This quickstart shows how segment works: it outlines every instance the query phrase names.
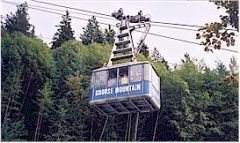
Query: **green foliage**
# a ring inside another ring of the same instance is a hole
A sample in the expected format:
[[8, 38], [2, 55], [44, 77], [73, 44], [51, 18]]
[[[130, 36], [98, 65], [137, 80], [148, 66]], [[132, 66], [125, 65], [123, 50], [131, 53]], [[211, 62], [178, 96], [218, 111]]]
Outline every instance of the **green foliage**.
[[211, 1], [214, 2], [216, 4], [218, 9], [222, 8], [226, 9], [226, 14], [228, 15], [220, 15], [221, 22], [206, 23], [205, 26], [202, 27], [198, 30], [204, 33], [201, 34], [199, 33], [196, 34], [196, 39], [200, 39], [202, 40], [201, 44], [205, 46], [205, 51], [213, 51], [213, 49], [220, 49], [222, 46], [222, 42], [226, 43], [227, 48], [228, 47], [231, 46], [235, 46], [235, 34], [231, 29], [231, 27], [229, 30], [229, 25], [238, 30], [239, 32], [239, 1]]
[[[127, 115], [110, 116], [105, 129], [103, 133], [102, 131], [106, 117], [94, 110], [89, 104], [89, 93], [92, 70], [102, 67], [106, 64], [110, 55], [115, 34], [114, 30], [110, 26], [102, 32], [95, 17], [91, 18], [83, 32], [80, 36], [81, 42], [75, 40], [71, 26], [71, 19], [68, 12], [63, 16], [53, 40], [52, 50], [45, 44], [41, 40], [34, 37], [34, 26], [29, 25], [29, 18], [27, 12], [28, 7], [26, 3], [18, 6], [16, 14], [7, 15], [6, 23], [1, 28], [1, 51], [2, 55], [1, 60], [1, 73], [2, 83], [1, 90], [2, 116], [1, 121], [2, 141], [99, 141], [101, 136], [101, 141], [126, 141], [128, 133], [126, 129], [130, 126]], [[155, 141], [238, 141], [238, 74], [238, 64], [236, 58], [232, 57], [228, 71], [223, 63], [219, 61], [216, 69], [210, 69], [204, 63], [198, 64], [192, 59], [189, 54], [185, 54], [181, 64], [178, 65], [174, 70], [170, 70], [166, 60], [160, 54], [155, 47], [150, 57], [147, 45], [143, 45], [143, 48], [137, 58], [140, 61], [150, 61], [159, 75], [161, 80], [161, 108], [156, 133]], [[234, 45], [234, 33], [230, 33], [226, 29], [229, 24], [238, 29], [238, 7], [235, 2], [221, 2], [214, 2], [220, 7], [224, 7], [228, 16], [221, 16], [222, 23], [214, 23], [208, 24], [200, 29], [204, 31], [202, 37], [206, 40], [203, 44], [208, 48], [204, 49], [209, 51], [208, 46], [213, 46], [218, 50], [221, 46], [221, 40], [226, 41], [227, 45]], [[136, 141], [152, 141], [157, 112], [150, 113], [140, 113], [139, 122], [137, 137]], [[199, 33], [196, 38], [202, 38]]]
[[90, 120], [89, 116], [87, 115], [89, 112], [88, 102], [87, 97], [88, 99], [88, 93], [87, 93], [89, 85], [84, 77], [78, 74], [76, 75], [70, 75], [65, 82], [68, 89], [67, 94], [66, 92], [68, 102], [70, 106], [66, 115], [67, 117], [67, 121], [69, 124], [69, 130], [68, 134], [72, 135], [71, 141], [86, 141], [89, 137], [89, 135], [88, 124], [84, 124]]
[[71, 27], [71, 19], [69, 15], [69, 13], [70, 12], [66, 11], [66, 14], [62, 16], [62, 20], [59, 25], [55, 26], [58, 27], [59, 27], [53, 38], [52, 44], [52, 48], [54, 49], [61, 46], [63, 43], [69, 40], [71, 40], [75, 39], [74, 36], [74, 32]]
[[169, 68], [168, 62], [160, 55], [160, 54], [156, 47], [155, 46], [151, 56], [153, 62], [159, 62], [163, 63], [166, 67], [168, 70]]
[[[93, 16], [92, 18], [88, 20], [88, 24], [87, 24], [86, 28], [83, 28], [83, 34], [80, 35], [80, 39], [81, 39], [83, 44], [86, 45], [96, 42], [99, 43], [103, 43], [104, 41], [104, 35], [100, 28], [97, 19], [96, 21], [96, 17]], [[109, 38], [108, 40], [110, 40]]]
[[225, 78], [228, 74], [229, 76], [229, 71], [227, 71], [226, 67], [222, 62], [218, 62], [218, 64], [216, 70], [217, 71], [219, 76], [223, 78]]
[[9, 141], [24, 140], [24, 138], [26, 138], [27, 131], [25, 126], [23, 123], [23, 116], [20, 112], [19, 114], [20, 102], [19, 104], [21, 90], [20, 87], [21, 80], [20, 79], [20, 70], [14, 70], [5, 78], [7, 79], [1, 83], [5, 86], [2, 86], [2, 99], [1, 97], [2, 105], [1, 111], [2, 117], [1, 119], [2, 123], [1, 129], [2, 133], [2, 140], [5, 141]]
[[[102, 67], [107, 62], [111, 52], [112, 44], [103, 44], [95, 43], [84, 45], [80, 41], [72, 40], [67, 41], [58, 48], [51, 50], [40, 40], [32, 37], [27, 37], [19, 33], [13, 33], [3, 32], [2, 37], [1, 49], [2, 55], [2, 96], [1, 100], [2, 104], [2, 140], [7, 141], [29, 140], [34, 141], [99, 141], [102, 133], [101, 141], [125, 141], [128, 133], [126, 132], [128, 115], [111, 116], [103, 133], [102, 131], [106, 117], [100, 114], [89, 106], [89, 93], [92, 70]], [[152, 57], [139, 54], [138, 61], [151, 61], [161, 79], [161, 109], [159, 115], [155, 141], [238, 141], [238, 81], [229, 83], [225, 82], [226, 77], [238, 74], [238, 65], [236, 59], [233, 57], [229, 66], [229, 71], [220, 61], [215, 69], [211, 69], [203, 64], [200, 66], [186, 53], [185, 57], [176, 69], [170, 71], [161, 58], [160, 54], [156, 50]], [[137, 138], [138, 141], [152, 141], [153, 135], [153, 131], [156, 119], [156, 112], [140, 114]]]
[[4, 127], [2, 127], [2, 141], [22, 141], [26, 140], [27, 133], [28, 133], [25, 127], [23, 118], [21, 119], [6, 119]]
[[[28, 6], [26, 2], [17, 6], [17, 10], [15, 14], [11, 13], [11, 15], [6, 14], [8, 15], [7, 16], [5, 24], [5, 29], [10, 32], [17, 32], [15, 31], [21, 32], [26, 35], [30, 36], [34, 36], [34, 26], [32, 26], [29, 22], [29, 18], [30, 20], [28, 13], [27, 14]], [[32, 30], [29, 29], [33, 28], [32, 29]]]
[[222, 20], [226, 20], [227, 23], [231, 25], [239, 31], [239, 2], [237, 1], [213, 1], [217, 6], [218, 9], [222, 8], [226, 9], [226, 13], [228, 14], [226, 18], [224, 16], [220, 16]]
[[109, 26], [108, 30], [107, 27], [104, 32], [104, 40], [110, 44], [112, 44], [110, 45], [114, 44], [115, 39], [114, 39], [116, 32], [112, 29], [110, 25]]
[[[55, 67], [53, 89], [54, 93], [52, 97], [52, 102], [53, 102], [48, 120], [50, 124], [48, 132], [44, 134], [46, 140], [57, 141], [84, 141], [89, 140], [90, 136], [89, 134], [90, 130], [90, 115], [92, 110], [89, 106], [88, 101], [89, 90], [92, 70], [103, 66], [103, 62], [107, 62], [111, 49], [110, 45], [93, 44], [86, 46], [78, 41], [73, 40], [64, 43], [61, 47], [53, 50], [53, 55], [55, 62]], [[105, 49], [106, 53], [101, 52]]]
[[[26, 128], [28, 133], [24, 140], [34, 140], [34, 132], [36, 129], [37, 121], [37, 117], [35, 116], [39, 109], [39, 105], [38, 103], [43, 97], [37, 95], [38, 90], [43, 88], [46, 81], [51, 78], [51, 70], [53, 62], [52, 59], [53, 59], [49, 49], [41, 40], [27, 37], [20, 33], [5, 33], [2, 37], [2, 72], [2, 78], [4, 81], [2, 87], [2, 93], [3, 112], [4, 118], [1, 120], [5, 120], [3, 123], [4, 127], [10, 126], [4, 123], [7, 120], [11, 121], [11, 124], [15, 124], [21, 126], [18, 124], [25, 124], [19, 129], [24, 129]], [[7, 130], [10, 128], [3, 128], [3, 130]], [[22, 140], [22, 137], [17, 138]]]

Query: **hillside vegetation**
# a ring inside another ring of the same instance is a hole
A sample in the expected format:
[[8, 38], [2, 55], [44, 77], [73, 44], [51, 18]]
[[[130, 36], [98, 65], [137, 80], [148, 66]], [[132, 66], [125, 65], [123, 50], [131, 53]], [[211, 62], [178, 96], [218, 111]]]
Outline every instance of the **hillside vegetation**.
[[[95, 43], [84, 45], [80, 41], [74, 40], [67, 41], [60, 47], [55, 49], [51, 49], [41, 40], [34, 37], [28, 37], [19, 32], [10, 32], [2, 31], [1, 53], [2, 53], [1, 75], [2, 79], [1, 94], [1, 109], [2, 141], [9, 141], [25, 140], [38, 141], [98, 141], [103, 127], [104, 122], [106, 117], [93, 110], [89, 105], [89, 92], [91, 76], [91, 71], [101, 67], [108, 61], [112, 46], [106, 43]], [[226, 77], [236, 72], [236, 60], [232, 59], [229, 71], [220, 61], [215, 69], [211, 69], [202, 63], [198, 63], [191, 59], [189, 55], [185, 55], [185, 57], [180, 65], [173, 69], [169, 69], [166, 64], [158, 60], [153, 61], [152, 58], [140, 55], [138, 60], [147, 60], [153, 63], [161, 78], [161, 106], [157, 129], [156, 140], [161, 141], [238, 141], [238, 81], [234, 81], [226, 82]], [[102, 138], [104, 141], [124, 141], [126, 128], [127, 115], [110, 116], [110, 118]], [[140, 114], [137, 138], [138, 141], [151, 141], [156, 117], [156, 112]]]

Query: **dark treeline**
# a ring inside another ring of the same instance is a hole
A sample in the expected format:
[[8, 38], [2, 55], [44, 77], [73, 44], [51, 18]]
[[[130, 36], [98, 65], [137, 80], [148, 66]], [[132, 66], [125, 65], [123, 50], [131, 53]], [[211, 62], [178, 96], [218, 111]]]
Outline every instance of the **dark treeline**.
[[[1, 32], [1, 70], [2, 86], [1, 93], [1, 133], [3, 141], [98, 141], [101, 135], [104, 123], [106, 117], [100, 114], [89, 106], [89, 92], [91, 77], [91, 71], [104, 65], [108, 60], [112, 47], [114, 32], [110, 27], [102, 32], [95, 17], [89, 20], [88, 24], [83, 33], [80, 35], [81, 41], [77, 41], [73, 36], [74, 31], [71, 29], [70, 20], [68, 11], [60, 23], [59, 29], [54, 36], [51, 48], [44, 44], [42, 40], [34, 36], [34, 27], [26, 21], [22, 22], [17, 21], [20, 15], [28, 19], [27, 9], [27, 5], [20, 5], [16, 14], [7, 17], [6, 22], [2, 27]], [[232, 58], [228, 68], [219, 61], [215, 69], [211, 69], [202, 62], [194, 60], [186, 53], [180, 64], [171, 69], [166, 61], [155, 48], [153, 53], [149, 53], [147, 44], [138, 58], [139, 61], [146, 60], [152, 62], [161, 77], [161, 97], [162, 103], [157, 128], [155, 141], [238, 141], [238, 81], [227, 77], [233, 77], [238, 74], [238, 67], [236, 59]], [[126, 137], [126, 133], [127, 115], [120, 115], [118, 116], [111, 116], [103, 134], [102, 140], [107, 141], [125, 141]], [[154, 128], [157, 112], [140, 114], [137, 137], [137, 141], [152, 141]], [[26, 28], [22, 29], [18, 24], [28, 24]], [[11, 25], [10, 29], [7, 25]]]

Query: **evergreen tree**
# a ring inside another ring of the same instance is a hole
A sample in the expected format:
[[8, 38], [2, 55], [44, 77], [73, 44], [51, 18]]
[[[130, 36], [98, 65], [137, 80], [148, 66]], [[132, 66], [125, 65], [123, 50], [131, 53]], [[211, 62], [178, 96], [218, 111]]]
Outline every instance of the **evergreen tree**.
[[85, 78], [85, 81], [84, 78], [85, 77], [78, 74], [76, 75], [71, 75], [67, 78], [66, 83], [67, 88], [68, 86], [68, 90], [66, 94], [67, 96], [68, 104], [70, 105], [67, 112], [67, 120], [69, 124], [69, 130], [68, 134], [72, 135], [71, 141], [87, 141], [89, 138], [89, 128], [87, 122], [88, 124], [89, 118], [89, 111], [88, 102], [87, 98], [88, 98], [87, 94], [86, 90], [87, 91], [86, 87], [89, 87], [86, 82], [87, 82]]
[[38, 90], [37, 96], [39, 97], [35, 103], [39, 106], [39, 109], [37, 115], [36, 128], [34, 132], [34, 141], [42, 140], [45, 138], [41, 135], [43, 134], [47, 131], [46, 128], [47, 128], [48, 120], [49, 115], [48, 115], [50, 107], [51, 105], [52, 107], [52, 101], [51, 97], [52, 95], [51, 84], [51, 80], [47, 79], [45, 83], [43, 88]]
[[45, 140], [50, 141], [68, 141], [72, 139], [72, 138], [67, 132], [69, 131], [68, 128], [66, 121], [66, 118], [67, 110], [69, 106], [66, 99], [58, 99], [55, 97], [52, 98], [53, 102], [53, 106], [50, 108], [52, 109], [49, 113], [50, 115], [48, 119], [49, 124], [48, 131], [43, 135]]
[[222, 141], [237, 140], [238, 136], [238, 120], [236, 120], [238, 117], [238, 106], [237, 108], [238, 102], [238, 90], [237, 92], [238, 85], [237, 87], [238, 82], [228, 83], [224, 82], [225, 76], [222, 76], [222, 73], [228, 73], [230, 72], [225, 69], [227, 68], [221, 68], [221, 70], [216, 70], [218, 71], [214, 73], [215, 79], [207, 77], [207, 81], [209, 82], [206, 87], [207, 87], [211, 98], [210, 97], [211, 104], [208, 109], [208, 113], [211, 115], [210, 118], [212, 122], [211, 127], [212, 125], [211, 133], [206, 138], [206, 140], [212, 140], [218, 141], [216, 140]]
[[34, 28], [29, 22], [29, 18], [30, 20], [28, 13], [27, 14], [28, 6], [26, 2], [17, 6], [17, 10], [15, 14], [7, 15], [6, 21], [5, 23], [5, 27], [7, 31], [12, 32], [17, 31], [21, 32], [26, 35], [31, 36], [35, 35], [34, 34], [34, 29], [31, 33], [30, 30], [31, 28], [35, 29]]
[[[1, 51], [2, 55], [1, 75], [2, 79], [2, 94], [1, 98], [2, 108], [1, 112], [2, 116], [1, 121], [2, 141], [9, 141], [29, 140], [34, 141], [99, 141], [101, 134], [102, 134], [101, 141], [125, 141], [128, 134], [127, 127], [130, 126], [127, 115], [110, 116], [103, 134], [102, 131], [106, 117], [92, 109], [89, 105], [89, 92], [92, 70], [102, 67], [103, 63], [107, 62], [112, 46], [109, 44], [95, 44], [84, 45], [80, 42], [75, 40], [66, 42], [57, 49], [50, 50], [41, 40], [25, 36], [20, 33], [14, 33], [4, 32], [2, 35]], [[238, 79], [234, 82], [225, 82], [225, 78], [234, 75], [238, 75], [238, 65], [236, 59], [232, 57], [228, 72], [224, 64], [219, 61], [216, 68], [212, 70], [205, 65], [198, 66], [187, 53], [178, 68], [170, 72], [162, 61], [161, 57], [157, 49], [152, 59], [156, 72], [160, 75], [161, 81], [161, 106], [156, 133], [155, 141], [238, 141]], [[141, 113], [139, 117], [139, 123], [137, 135], [137, 141], [152, 141], [154, 128], [156, 119], [156, 112], [151, 113]], [[145, 57], [141, 53], [137, 59], [151, 61], [150, 57]]]
[[58, 25], [55, 27], [59, 27], [53, 38], [52, 44], [52, 48], [56, 48], [60, 46], [65, 42], [69, 40], [71, 40], [75, 39], [74, 36], [74, 32], [71, 27], [71, 19], [69, 15], [69, 13], [70, 12], [66, 11], [66, 14], [62, 16], [62, 20], [59, 25]]
[[23, 141], [25, 140], [26, 142], [26, 137], [28, 133], [24, 124], [24, 118], [18, 117], [14, 118], [16, 119], [11, 118], [7, 118], [3, 127], [2, 128], [2, 141]]
[[43, 97], [37, 94], [38, 90], [42, 89], [46, 80], [51, 78], [50, 73], [52, 65], [52, 57], [50, 53], [50, 49], [40, 40], [25, 36], [20, 33], [12, 33], [10, 34], [6, 33], [2, 38], [2, 69], [4, 72], [2, 76], [5, 81], [1, 88], [4, 89], [2, 101], [3, 105], [3, 112], [4, 118], [1, 119], [4, 120], [3, 125], [6, 127], [4, 122], [8, 120], [8, 123], [14, 124], [13, 121], [22, 121], [17, 125], [22, 124], [20, 129], [26, 133], [23, 129], [27, 129], [27, 134], [23, 137], [19, 137], [18, 139], [30, 140], [34, 140], [35, 131], [37, 125], [39, 129], [38, 122], [38, 117], [39, 109], [44, 108], [38, 103]]
[[110, 25], [109, 26], [108, 30], [107, 27], [104, 32], [104, 37], [105, 41], [109, 43], [110, 44], [114, 44], [115, 38], [114, 40], [116, 32], [112, 29]]
[[[21, 87], [22, 81], [21, 75], [22, 75], [21, 54], [15, 44], [14, 38], [12, 38], [10, 34], [6, 33], [2, 34], [2, 41], [1, 46], [2, 46], [1, 50], [2, 56], [2, 62], [1, 66], [2, 72], [1, 71], [2, 82], [1, 91], [2, 89], [1, 100], [2, 105], [1, 103], [2, 108], [1, 113], [1, 122], [2, 140], [6, 141], [25, 140], [26, 140], [27, 133], [26, 126], [22, 123], [24, 123], [23, 117], [24, 118], [23, 114], [19, 113], [19, 110], [21, 106], [21, 93], [23, 92]], [[7, 48], [7, 47], [11, 47], [12, 48]]]
[[[55, 77], [53, 85], [53, 89], [54, 93], [52, 97], [53, 106], [51, 108], [49, 119], [49, 131], [44, 133], [45, 139], [53, 141], [57, 140], [60, 141], [85, 141], [90, 139], [91, 126], [91, 109], [89, 106], [88, 101], [90, 83], [92, 70], [98, 67], [102, 66], [103, 63], [107, 61], [107, 56], [110, 52], [111, 48], [110, 45], [103, 45], [93, 44], [85, 46], [78, 41], [68, 41], [58, 48], [53, 50], [53, 55], [55, 62]], [[105, 50], [109, 52], [103, 53], [102, 50]]]
[[218, 117], [216, 116], [220, 110], [222, 110], [223, 105], [224, 107], [223, 100], [223, 95], [220, 91], [219, 93], [219, 86], [223, 83], [221, 75], [220, 77], [215, 70], [210, 70], [210, 68], [206, 68], [204, 71], [203, 77], [204, 79], [204, 83], [202, 87], [202, 90], [208, 93], [209, 97], [210, 97], [209, 101], [210, 103], [207, 108], [208, 117], [210, 121], [207, 127], [207, 130], [205, 131], [204, 140], [213, 141], [221, 140], [221, 136], [224, 134], [219, 127], [218, 121]]
[[218, 74], [221, 78], [226, 78], [226, 77], [229, 73], [229, 71], [227, 71], [226, 67], [223, 63], [219, 61], [217, 64], [217, 66], [216, 70]]
[[151, 56], [153, 62], [158, 62], [159, 61], [163, 63], [166, 67], [168, 70], [169, 68], [169, 66], [167, 61], [163, 58], [159, 52], [155, 46]]
[[92, 18], [88, 20], [88, 24], [87, 24], [86, 28], [83, 28], [83, 34], [80, 35], [80, 39], [81, 39], [83, 44], [87, 45], [94, 42], [101, 43], [105, 42], [104, 41], [104, 35], [101, 30], [99, 26], [98, 21], [97, 22], [96, 17], [93, 16]]
[[161, 56], [159, 52], [155, 46], [152, 54], [151, 56], [153, 61], [154, 62], [161, 61]]
[[[237, 140], [238, 138], [239, 132], [238, 134], [239, 119], [238, 121], [239, 107], [238, 108], [239, 103], [238, 99], [239, 93], [239, 81], [237, 80], [233, 81], [235, 82], [225, 83], [221, 85], [223, 86], [220, 86], [220, 90], [224, 96], [225, 97], [221, 100], [224, 102], [224, 106], [223, 110], [219, 113], [221, 117], [217, 119], [220, 119], [220, 127], [224, 135], [222, 136], [224, 141], [233, 140]], [[232, 57], [229, 65], [230, 71], [230, 75], [238, 75], [239, 73], [238, 69], [239, 69], [237, 61], [235, 57]]]
[[20, 77], [21, 73], [20, 74], [21, 70], [17, 69], [16, 69], [7, 75], [6, 81], [2, 82], [3, 86], [2, 87], [2, 119], [1, 117], [2, 122], [1, 126], [2, 136], [2, 140], [5, 141], [13, 141], [26, 140], [27, 134], [28, 133], [26, 127], [24, 123], [24, 119], [23, 114], [19, 113], [20, 105], [19, 100], [20, 102], [21, 85], [21, 81]]

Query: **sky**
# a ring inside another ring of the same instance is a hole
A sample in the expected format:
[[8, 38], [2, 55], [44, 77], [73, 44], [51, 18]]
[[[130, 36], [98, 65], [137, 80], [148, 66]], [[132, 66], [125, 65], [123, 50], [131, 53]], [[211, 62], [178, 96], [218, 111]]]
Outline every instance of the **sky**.
[[[216, 5], [208, 1], [142, 1], [135, 0], [131, 1], [95, 1], [91, 0], [87, 1], [75, 0], [60, 0], [56, 1], [48, 0], [40, 0], [46, 2], [53, 3], [70, 7], [77, 8], [104, 13], [109, 15], [120, 8], [123, 8], [125, 15], [136, 15], [139, 10], [142, 10], [144, 15], [147, 14], [151, 15], [151, 20], [156, 21], [185, 24], [202, 25], [206, 23], [216, 22], [220, 22], [219, 16], [225, 14], [225, 10], [221, 10], [217, 9]], [[155, 36], [148, 35], [144, 44], [148, 45], [152, 50], [155, 46], [162, 56], [172, 65], [176, 63], [180, 63], [186, 53], [190, 54], [190, 57], [204, 61], [206, 65], [212, 68], [216, 68], [217, 61], [221, 61], [228, 67], [232, 56], [238, 57], [238, 53], [236, 53], [220, 50], [214, 50], [214, 52], [205, 52], [203, 46], [191, 44]], [[57, 29], [56, 25], [58, 25], [61, 20], [61, 16], [32, 9], [28, 10], [30, 18], [30, 23], [35, 26], [35, 33], [40, 37], [48, 44], [50, 43], [53, 36]], [[197, 31], [191, 31], [151, 26], [150, 32], [167, 36], [191, 41], [200, 43], [201, 41], [195, 39]], [[87, 21], [72, 18], [72, 27], [75, 32], [74, 35], [78, 40], [80, 35], [83, 31], [82, 27], [87, 26]], [[5, 16], [11, 12], [16, 12], [16, 6], [14, 5], [8, 4], [1, 1], [1, 15]], [[65, 8], [56, 7], [38, 3], [28, 0], [27, 1], [30, 7], [35, 5], [62, 10], [62, 12], [57, 11], [60, 13], [65, 14]], [[92, 16], [84, 16], [73, 12], [80, 12], [69, 9], [70, 15], [88, 19]], [[118, 21], [97, 18], [98, 22], [110, 23], [115, 25]], [[238, 40], [237, 40], [236, 46], [230, 47], [223, 46], [222, 48], [228, 48], [239, 52]], [[25, 0], [4, 0], [17, 3], [21, 3]], [[135, 41], [138, 41], [140, 35], [136, 33], [133, 35]], [[108, 26], [100, 25], [102, 30]]]

